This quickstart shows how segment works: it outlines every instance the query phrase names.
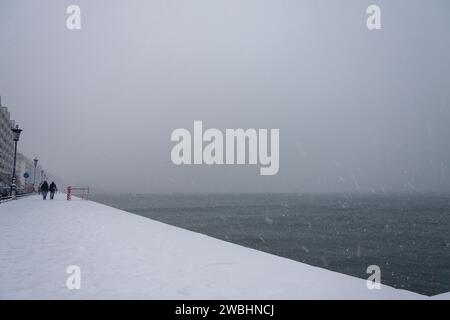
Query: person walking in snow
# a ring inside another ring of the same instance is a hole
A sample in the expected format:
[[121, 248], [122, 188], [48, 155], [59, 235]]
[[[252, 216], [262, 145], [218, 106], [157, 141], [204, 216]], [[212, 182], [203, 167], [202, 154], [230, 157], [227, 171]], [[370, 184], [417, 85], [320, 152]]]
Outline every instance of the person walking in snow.
[[41, 193], [43, 197], [43, 200], [46, 200], [47, 194], [49, 190], [49, 186], [46, 180], [45, 179], [41, 186]]
[[49, 187], [50, 195], [50, 200], [53, 200], [54, 199], [54, 195], [57, 190], [57, 188], [56, 184], [52, 181]]

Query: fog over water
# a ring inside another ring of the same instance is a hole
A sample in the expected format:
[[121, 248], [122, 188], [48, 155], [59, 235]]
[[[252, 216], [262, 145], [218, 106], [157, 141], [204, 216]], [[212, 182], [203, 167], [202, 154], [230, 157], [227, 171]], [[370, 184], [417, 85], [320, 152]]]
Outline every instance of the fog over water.
[[[72, 32], [66, 28], [66, 9], [73, 1], [33, 1], [1, 0], [0, 5], [0, 96], [24, 131], [18, 149], [31, 158], [37, 156], [46, 169], [63, 178], [70, 184], [87, 184], [97, 191], [114, 192], [318, 192], [450, 191], [450, 2], [409, 0], [389, 1], [294, 1], [228, 0], [76, 1], [82, 12], [82, 30]], [[276, 176], [259, 176], [259, 166], [176, 166], [171, 162], [170, 153], [174, 143], [169, 140], [172, 130], [185, 127], [192, 132], [194, 120], [202, 120], [205, 128], [255, 128], [280, 129], [280, 169]], [[375, 3], [381, 7], [382, 30], [370, 31], [366, 28], [366, 7]]]

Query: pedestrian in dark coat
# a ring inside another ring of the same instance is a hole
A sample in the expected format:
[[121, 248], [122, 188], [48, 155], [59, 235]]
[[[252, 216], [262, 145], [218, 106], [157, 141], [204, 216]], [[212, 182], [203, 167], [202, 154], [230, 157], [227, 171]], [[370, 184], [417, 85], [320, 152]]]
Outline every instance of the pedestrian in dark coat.
[[48, 181], [44, 181], [41, 186], [41, 193], [43, 197], [43, 200], [46, 200], [47, 194], [49, 190], [49, 186], [47, 182]]
[[57, 187], [55, 183], [53, 182], [52, 181], [49, 187], [50, 195], [50, 200], [53, 200], [54, 199], [54, 195], [57, 190]]

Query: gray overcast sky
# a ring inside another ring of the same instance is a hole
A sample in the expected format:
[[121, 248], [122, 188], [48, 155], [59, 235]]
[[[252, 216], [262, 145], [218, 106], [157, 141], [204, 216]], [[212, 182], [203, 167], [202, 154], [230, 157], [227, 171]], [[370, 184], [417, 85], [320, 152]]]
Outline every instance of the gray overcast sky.
[[[99, 1], [31, 1], [1, 0], [0, 5], [0, 90], [3, 104], [8, 106], [14, 118], [24, 129], [19, 149], [30, 157], [38, 156], [45, 168], [72, 184], [87, 183], [96, 190], [122, 192], [258, 192], [371, 191], [450, 190], [450, 0], [366, 1], [201, 0]], [[177, 128], [192, 128], [194, 120], [202, 120], [208, 128], [280, 128], [280, 172], [274, 176], [260, 176], [258, 166], [174, 166], [170, 160], [170, 133]], [[82, 9], [82, 30], [70, 32], [66, 27], [66, 6], [77, 3]], [[382, 31], [369, 31], [366, 27], [366, 7], [377, 3], [382, 9]]]

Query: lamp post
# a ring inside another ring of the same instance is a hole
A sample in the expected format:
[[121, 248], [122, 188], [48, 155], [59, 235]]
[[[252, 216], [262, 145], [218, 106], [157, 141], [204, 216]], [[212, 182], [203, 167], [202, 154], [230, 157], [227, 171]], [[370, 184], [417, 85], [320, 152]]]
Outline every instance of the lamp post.
[[34, 163], [34, 167], [33, 182], [33, 192], [35, 192], [35, 188], [36, 174], [36, 169], [38, 161], [38, 158], [36, 157], [33, 159]]
[[16, 187], [15, 183], [16, 177], [15, 178], [16, 172], [16, 164], [17, 148], [17, 144], [20, 138], [20, 135], [22, 131], [22, 129], [19, 129], [19, 127], [17, 124], [16, 127], [11, 129], [13, 133], [13, 138], [15, 146], [14, 149], [14, 153], [13, 170], [12, 177], [11, 190], [10, 190], [12, 198], [15, 198], [16, 194]]

